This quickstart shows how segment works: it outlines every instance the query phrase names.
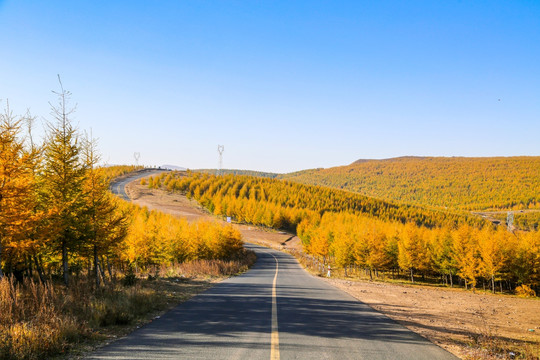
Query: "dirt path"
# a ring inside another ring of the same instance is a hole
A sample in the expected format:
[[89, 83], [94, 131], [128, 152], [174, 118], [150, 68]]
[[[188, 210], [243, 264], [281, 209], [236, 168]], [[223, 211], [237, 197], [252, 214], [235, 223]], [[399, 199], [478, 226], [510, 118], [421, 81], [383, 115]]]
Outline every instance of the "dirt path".
[[[525, 209], [521, 210], [512, 210], [490, 211], [471, 211], [471, 214], [481, 217], [491, 222], [496, 225], [507, 226], [506, 217], [509, 213], [513, 213], [514, 215], [518, 215], [530, 213], [535, 213], [540, 212], [540, 209]], [[498, 215], [504, 215], [503, 218], [496, 216]]]
[[[424, 286], [412, 286], [356, 280], [326, 279], [327, 281], [435, 343], [462, 358], [477, 359], [498, 359], [502, 357], [493, 357], [479, 347], [496, 348], [504, 345], [518, 352], [527, 347], [529, 352], [540, 356], [540, 300], [469, 292], [459, 289], [436, 288]], [[196, 202], [178, 194], [172, 194], [159, 190], [152, 190], [135, 182], [131, 182], [126, 189], [134, 203], [194, 221], [201, 219], [224, 222], [207, 212]], [[287, 233], [245, 225], [236, 224], [247, 242], [252, 242], [279, 249], [301, 251], [302, 247], [300, 239]], [[505, 358], [512, 359], [507, 350]]]
[[[522, 348], [527, 347], [526, 342], [537, 343], [530, 348], [536, 347], [536, 353], [540, 356], [540, 301], [536, 299], [524, 299], [515, 297], [467, 292], [461, 289], [453, 289], [398, 285], [387, 283], [333, 279], [328, 279], [333, 285], [346, 291], [355, 297], [446, 349], [459, 356], [475, 358], [482, 352], [463, 345], [465, 344], [478, 345], [489, 348], [503, 346], [502, 342], [510, 343], [512, 348], [518, 351]], [[480, 359], [490, 359], [485, 355]]]
[[[150, 189], [141, 185], [135, 181], [130, 183], [126, 187], [126, 191], [131, 198], [133, 202], [141, 206], [145, 206], [151, 209], [158, 210], [172, 215], [186, 218], [190, 223], [201, 219], [225, 223], [225, 221], [220, 219], [215, 216], [210, 214], [195, 201], [178, 194], [171, 194], [161, 190]], [[284, 250], [291, 250], [302, 251], [301, 240], [297, 237], [287, 233], [253, 226], [238, 224], [234, 224], [241, 232], [245, 241], [259, 244]]]

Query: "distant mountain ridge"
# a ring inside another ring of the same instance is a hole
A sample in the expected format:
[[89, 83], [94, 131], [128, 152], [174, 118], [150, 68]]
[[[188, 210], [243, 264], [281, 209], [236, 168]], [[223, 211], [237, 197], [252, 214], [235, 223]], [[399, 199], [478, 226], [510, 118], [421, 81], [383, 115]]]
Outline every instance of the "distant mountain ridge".
[[161, 165], [160, 168], [165, 169], [180, 171], [186, 171], [187, 169], [187, 168], [174, 165]]
[[350, 165], [359, 164], [367, 162], [378, 161], [397, 161], [401, 160], [418, 159], [425, 159], [429, 157], [417, 156], [402, 156], [400, 157], [389, 158], [381, 159], [359, 159], [350, 164]]

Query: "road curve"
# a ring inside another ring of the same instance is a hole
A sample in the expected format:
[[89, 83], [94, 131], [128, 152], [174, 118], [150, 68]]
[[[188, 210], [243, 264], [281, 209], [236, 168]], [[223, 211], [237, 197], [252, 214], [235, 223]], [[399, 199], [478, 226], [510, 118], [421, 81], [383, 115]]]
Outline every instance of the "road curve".
[[292, 256], [278, 251], [250, 244], [245, 245], [257, 253], [258, 260], [252, 269], [242, 275], [225, 280], [207, 291], [178, 306], [164, 315], [127, 336], [92, 353], [87, 359], [308, 359], [435, 359], [448, 360], [457, 358], [352, 297], [307, 273]]
[[163, 172], [169, 170], [157, 169], [144, 169], [137, 172], [132, 175], [112, 181], [110, 185], [110, 190], [115, 194], [121, 198], [125, 200], [129, 201], [130, 199], [125, 190], [125, 186], [130, 182], [141, 178], [159, 174]]

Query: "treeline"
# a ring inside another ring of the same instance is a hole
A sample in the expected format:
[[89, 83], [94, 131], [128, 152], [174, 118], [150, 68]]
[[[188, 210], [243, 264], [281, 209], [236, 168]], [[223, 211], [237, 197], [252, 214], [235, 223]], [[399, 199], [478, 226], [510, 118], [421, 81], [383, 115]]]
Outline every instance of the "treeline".
[[206, 223], [190, 225], [169, 216], [145, 210], [121, 201], [109, 192], [109, 178], [131, 169], [130, 167], [102, 168], [97, 166], [99, 159], [96, 140], [81, 134], [72, 124], [69, 117], [71, 111], [67, 106], [69, 93], [63, 90], [59, 94], [59, 104], [52, 107], [53, 121], [48, 123], [46, 137], [40, 144], [32, 136], [33, 117], [15, 117], [8, 107], [0, 116], [0, 277], [7, 273], [20, 280], [24, 277], [38, 277], [44, 282], [49, 276], [62, 275], [64, 283], [68, 286], [71, 274], [91, 273], [98, 283], [105, 278], [107, 269], [112, 278], [112, 267], [125, 270], [199, 259], [220, 259], [238, 255], [243, 250], [240, 234], [232, 228]]
[[515, 209], [540, 208], [540, 157], [489, 157], [485, 158], [441, 157], [405, 157], [382, 160], [363, 160], [350, 165], [325, 169], [316, 169], [281, 175], [279, 178], [314, 185], [321, 185], [353, 191], [369, 196], [412, 204], [464, 210]]
[[495, 229], [490, 223], [473, 221], [468, 217], [451, 214], [446, 215], [409, 206], [404, 208], [348, 192], [278, 180], [229, 175], [220, 177], [196, 173], [178, 174], [171, 173], [149, 179], [149, 186], [183, 193], [194, 198], [215, 214], [233, 217], [238, 221], [295, 231], [302, 240], [306, 252], [343, 268], [359, 266], [376, 273], [380, 271], [407, 272], [412, 281], [415, 275], [437, 277], [451, 286], [457, 280], [467, 287], [476, 287], [479, 281], [488, 283], [492, 289], [527, 289], [531, 287], [537, 290], [540, 284], [540, 232], [519, 232], [511, 233], [500, 227]]
[[111, 180], [130, 173], [136, 171], [141, 170], [145, 167], [142, 166], [128, 165], [116, 165], [112, 166], [103, 166], [103, 171], [104, 175], [107, 179]]
[[121, 266], [134, 266], [138, 269], [147, 270], [150, 266], [161, 265], [169, 265], [198, 260], [227, 259], [236, 259], [243, 254], [243, 243], [240, 232], [231, 226], [224, 226], [215, 222], [201, 221], [190, 224], [184, 219], [179, 219], [164, 213], [153, 211], [122, 201], [122, 210], [130, 214], [130, 226], [124, 239], [116, 245], [115, 251], [111, 254], [114, 262]]
[[476, 228], [466, 224], [453, 228], [444, 227], [430, 229], [413, 225], [372, 219], [348, 213], [325, 213], [322, 217], [303, 221], [299, 225], [297, 230], [307, 252], [315, 256], [325, 258], [330, 257], [338, 267], [346, 268], [355, 266], [368, 269], [370, 273], [404, 271], [408, 273], [411, 280], [417, 275], [439, 278], [444, 284], [453, 285], [456, 277], [466, 287], [475, 288], [478, 283], [488, 284], [492, 290], [515, 290], [519, 285], [521, 290], [531, 287], [537, 291], [540, 286], [540, 232], [509, 232], [503, 227], [490, 227]]

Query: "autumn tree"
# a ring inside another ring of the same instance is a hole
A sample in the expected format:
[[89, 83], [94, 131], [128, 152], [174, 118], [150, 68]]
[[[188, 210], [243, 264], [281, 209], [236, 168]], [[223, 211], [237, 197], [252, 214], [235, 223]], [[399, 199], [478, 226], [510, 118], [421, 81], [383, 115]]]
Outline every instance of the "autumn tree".
[[515, 252], [514, 276], [516, 277], [519, 284], [523, 284], [530, 285], [538, 289], [540, 288], [540, 231], [534, 232], [520, 232], [516, 234], [517, 241], [513, 242], [515, 249], [514, 254]]
[[81, 221], [84, 209], [83, 184], [86, 172], [86, 167], [80, 156], [81, 143], [79, 133], [72, 123], [70, 117], [75, 109], [68, 109], [68, 102], [71, 94], [64, 89], [60, 80], [60, 92], [54, 92], [58, 97], [58, 104], [51, 106], [51, 114], [54, 118], [54, 122], [49, 123], [45, 149], [44, 186], [47, 196], [46, 200], [52, 211], [50, 222], [54, 241], [61, 251], [64, 282], [68, 286], [69, 280], [68, 251], [76, 247], [81, 238]]
[[432, 267], [435, 272], [442, 274], [445, 278], [448, 277], [451, 287], [453, 287], [453, 275], [455, 275], [457, 271], [456, 263], [453, 257], [452, 250], [453, 243], [452, 234], [449, 229], [436, 229], [431, 232], [431, 237], [428, 244], [428, 251], [430, 255]]
[[370, 275], [373, 269], [377, 270], [385, 267], [391, 262], [391, 258], [389, 256], [389, 248], [387, 236], [383, 230], [382, 226], [378, 226], [374, 225], [367, 233], [365, 239], [367, 243], [369, 250], [368, 256], [366, 258], [366, 264], [370, 270]]
[[309, 252], [314, 255], [322, 258], [325, 263], [326, 259], [329, 253], [329, 249], [331, 241], [331, 235], [329, 231], [321, 227], [319, 227], [312, 235], [309, 245]]
[[333, 232], [333, 240], [330, 246], [330, 249], [334, 256], [335, 262], [338, 267], [343, 267], [345, 270], [345, 276], [347, 276], [347, 267], [354, 263], [354, 258], [352, 248], [354, 244], [349, 233], [346, 228], [342, 227], [338, 227]]
[[480, 266], [478, 256], [477, 236], [475, 231], [476, 230], [467, 225], [462, 226], [453, 233], [453, 246], [452, 251], [453, 257], [458, 269], [458, 274], [465, 282], [465, 287], [467, 288], [469, 284], [474, 289], [477, 281], [477, 277], [480, 272]]
[[34, 180], [32, 172], [32, 164], [36, 159], [37, 153], [25, 146], [24, 138], [21, 136], [22, 130], [23, 118], [15, 118], [7, 105], [4, 113], [0, 115], [0, 277], [4, 276], [1, 267], [4, 249], [9, 248], [16, 250], [18, 255], [23, 254], [26, 247], [28, 249], [27, 235], [33, 219], [31, 215], [33, 205], [31, 196], [34, 186]]
[[478, 249], [480, 257], [480, 261], [479, 268], [481, 273], [490, 280], [492, 291], [495, 292], [495, 278], [499, 273], [505, 264], [506, 256], [504, 247], [506, 238], [506, 230], [498, 231], [496, 232], [489, 228], [485, 228], [479, 233], [478, 240]]
[[34, 266], [37, 271], [41, 281], [45, 281], [42, 256], [46, 249], [49, 234], [47, 230], [47, 216], [49, 208], [45, 200], [45, 192], [43, 186], [43, 178], [42, 174], [43, 166], [43, 144], [34, 142], [33, 132], [35, 119], [36, 118], [27, 113], [25, 117], [27, 131], [28, 149], [33, 155], [33, 161], [29, 162], [28, 167], [32, 174], [34, 185], [30, 194], [32, 207], [30, 217], [32, 224], [27, 235], [27, 241], [30, 247], [29, 252], [27, 255], [28, 259], [27, 264], [29, 275], [32, 276], [32, 270]]
[[414, 270], [424, 270], [427, 260], [425, 250], [426, 250], [423, 241], [421, 229], [414, 226], [414, 225], [410, 223], [405, 226], [398, 242], [398, 250], [399, 248], [398, 260], [399, 266], [403, 269], [409, 270], [411, 279], [411, 282], [414, 282]]
[[127, 222], [126, 215], [121, 211], [117, 205], [117, 201], [109, 190], [109, 182], [105, 176], [102, 168], [96, 167], [100, 159], [97, 149], [97, 140], [87, 134], [82, 143], [82, 157], [86, 172], [82, 186], [84, 198], [84, 219], [79, 219], [85, 223], [86, 227], [84, 234], [85, 246], [91, 248], [93, 260], [96, 286], [100, 286], [100, 274], [99, 255], [107, 255], [109, 249], [126, 235], [127, 229]]

